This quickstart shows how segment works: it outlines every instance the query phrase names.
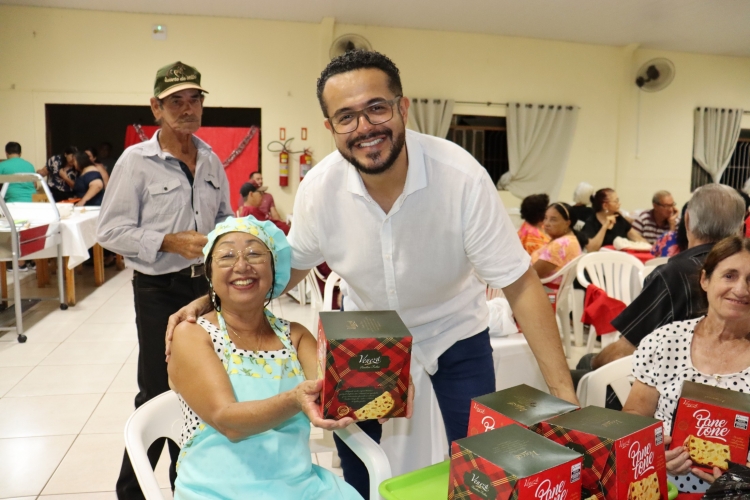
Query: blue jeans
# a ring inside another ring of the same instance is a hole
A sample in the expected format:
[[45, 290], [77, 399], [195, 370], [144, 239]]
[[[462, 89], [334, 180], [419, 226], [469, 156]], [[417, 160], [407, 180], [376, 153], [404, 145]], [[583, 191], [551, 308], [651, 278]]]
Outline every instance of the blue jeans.
[[[481, 333], [455, 343], [438, 358], [438, 368], [435, 374], [430, 377], [444, 421], [448, 443], [467, 436], [471, 399], [496, 391], [494, 364], [488, 328]], [[354, 487], [365, 499], [369, 497], [369, 478], [366, 468], [361, 460], [334, 434], [334, 439], [341, 462], [345, 481]], [[359, 427], [379, 444], [382, 436], [382, 427], [376, 419], [356, 423]]]

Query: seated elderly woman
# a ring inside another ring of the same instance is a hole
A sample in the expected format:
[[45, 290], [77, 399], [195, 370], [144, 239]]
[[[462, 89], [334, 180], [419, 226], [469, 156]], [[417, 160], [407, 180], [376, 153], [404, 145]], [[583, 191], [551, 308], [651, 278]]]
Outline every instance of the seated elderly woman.
[[291, 250], [283, 233], [270, 222], [262, 222], [250, 217], [239, 219], [230, 217], [211, 232], [204, 250], [206, 273], [215, 310], [198, 319], [197, 323], [182, 322], [174, 332], [168, 369], [170, 384], [179, 395], [185, 418], [174, 498], [178, 500], [216, 498], [330, 499], [361, 499], [354, 489], [332, 473], [312, 463], [309, 445], [310, 423], [328, 429], [344, 427], [352, 422], [350, 418], [335, 421], [322, 419], [316, 402], [323, 382], [317, 379], [316, 340], [304, 326], [277, 318], [266, 308], [270, 301], [282, 293], [290, 278]]
[[620, 203], [618, 194], [611, 188], [604, 188], [597, 191], [592, 197], [592, 207], [595, 213], [586, 221], [581, 231], [589, 240], [586, 249], [590, 252], [598, 251], [603, 246], [612, 245], [616, 237], [623, 237], [633, 241], [645, 242], [646, 241], [637, 231], [633, 229], [630, 221], [620, 213]]
[[[534, 269], [540, 278], [549, 277], [580, 255], [587, 241], [586, 237], [575, 231], [574, 227], [577, 221], [573, 212], [568, 204], [558, 202], [550, 205], [546, 211], [544, 221], [544, 231], [553, 240], [530, 254]], [[559, 285], [561, 277], [556, 281]]]
[[542, 231], [546, 210], [549, 203], [549, 196], [546, 194], [536, 194], [525, 197], [521, 203], [520, 212], [521, 217], [524, 221], [517, 233], [525, 250], [530, 254], [550, 241], [550, 237]]
[[[641, 342], [634, 356], [633, 373], [636, 379], [623, 411], [657, 418], [663, 421], [667, 433], [671, 431], [673, 415], [685, 380], [741, 392], [750, 392], [750, 274], [750, 241], [734, 236], [717, 243], [707, 257], [701, 272], [700, 285], [707, 295], [708, 310], [705, 316], [692, 320], [673, 322], [652, 332]], [[667, 454], [667, 469], [679, 490], [692, 493], [706, 490], [709, 483], [721, 474], [721, 470], [716, 467], [711, 475], [694, 468], [684, 443], [673, 443]]]

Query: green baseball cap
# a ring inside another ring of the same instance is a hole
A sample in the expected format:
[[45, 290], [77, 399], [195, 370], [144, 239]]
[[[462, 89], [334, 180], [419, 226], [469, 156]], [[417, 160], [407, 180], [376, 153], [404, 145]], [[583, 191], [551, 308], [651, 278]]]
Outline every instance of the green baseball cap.
[[201, 73], [195, 68], [178, 61], [161, 68], [157, 71], [154, 87], [154, 95], [157, 99], [161, 99], [176, 92], [188, 89], [197, 89], [208, 94], [208, 92], [200, 86]]

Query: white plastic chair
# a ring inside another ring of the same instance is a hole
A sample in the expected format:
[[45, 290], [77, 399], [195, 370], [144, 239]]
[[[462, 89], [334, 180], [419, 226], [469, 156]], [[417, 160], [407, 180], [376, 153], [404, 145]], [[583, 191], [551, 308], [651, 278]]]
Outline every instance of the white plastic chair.
[[[183, 417], [177, 394], [172, 391], [167, 391], [142, 405], [131, 415], [125, 425], [125, 445], [143, 494], [147, 500], [165, 500], [146, 453], [149, 446], [159, 437], [167, 437], [178, 443], [183, 423]], [[355, 453], [364, 462], [370, 477], [370, 500], [380, 500], [378, 489], [381, 482], [391, 477], [390, 464], [382, 448], [354, 423], [345, 429], [334, 431]]]
[[333, 311], [333, 300], [335, 288], [341, 282], [341, 277], [336, 273], [332, 271], [329, 275], [326, 281], [323, 296], [323, 302], [322, 311]]
[[632, 361], [633, 356], [631, 355], [612, 362], [584, 375], [579, 382], [577, 390], [577, 397], [582, 407], [591, 406], [605, 407], [606, 399], [607, 386], [611, 386], [621, 404], [624, 406], [632, 387], [631, 379]]
[[[549, 277], [541, 279], [542, 284], [545, 285], [554, 281], [560, 277], [562, 277], [559, 287], [556, 291], [551, 288], [547, 290], [556, 292], [556, 303], [555, 307], [558, 326], [563, 340], [563, 346], [565, 351], [566, 357], [570, 357], [570, 351], [572, 347], [570, 327], [570, 315], [572, 304], [574, 297], [572, 296], [573, 286], [577, 270], [577, 263], [583, 256], [578, 256], [564, 266], [558, 271]], [[580, 314], [577, 319], [580, 323]]]
[[[580, 284], [585, 288], [591, 283], [606, 292], [608, 296], [620, 300], [628, 306], [641, 288], [640, 273], [644, 266], [642, 262], [633, 256], [623, 252], [597, 252], [584, 255], [577, 263], [577, 278]], [[610, 334], [602, 335], [602, 348], [618, 339], [619, 332], [614, 332]], [[592, 352], [596, 334], [592, 326], [587, 344], [587, 354]]]
[[648, 261], [644, 264], [644, 268], [640, 271], [640, 275], [641, 287], [643, 286], [646, 277], [658, 267], [667, 263], [670, 257], [658, 257]]

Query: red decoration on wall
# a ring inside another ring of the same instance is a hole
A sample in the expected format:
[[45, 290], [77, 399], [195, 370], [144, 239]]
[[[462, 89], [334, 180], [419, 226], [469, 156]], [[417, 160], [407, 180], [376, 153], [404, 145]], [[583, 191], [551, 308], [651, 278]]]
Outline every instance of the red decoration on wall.
[[[232, 209], [236, 211], [241, 202], [239, 191], [242, 185], [247, 182], [251, 173], [258, 170], [258, 156], [259, 140], [257, 127], [244, 128], [240, 127], [203, 127], [195, 134], [203, 141], [210, 145], [224, 165], [230, 188], [230, 197]], [[155, 126], [147, 126], [131, 125], [126, 128], [125, 148], [151, 138], [159, 127]]]

